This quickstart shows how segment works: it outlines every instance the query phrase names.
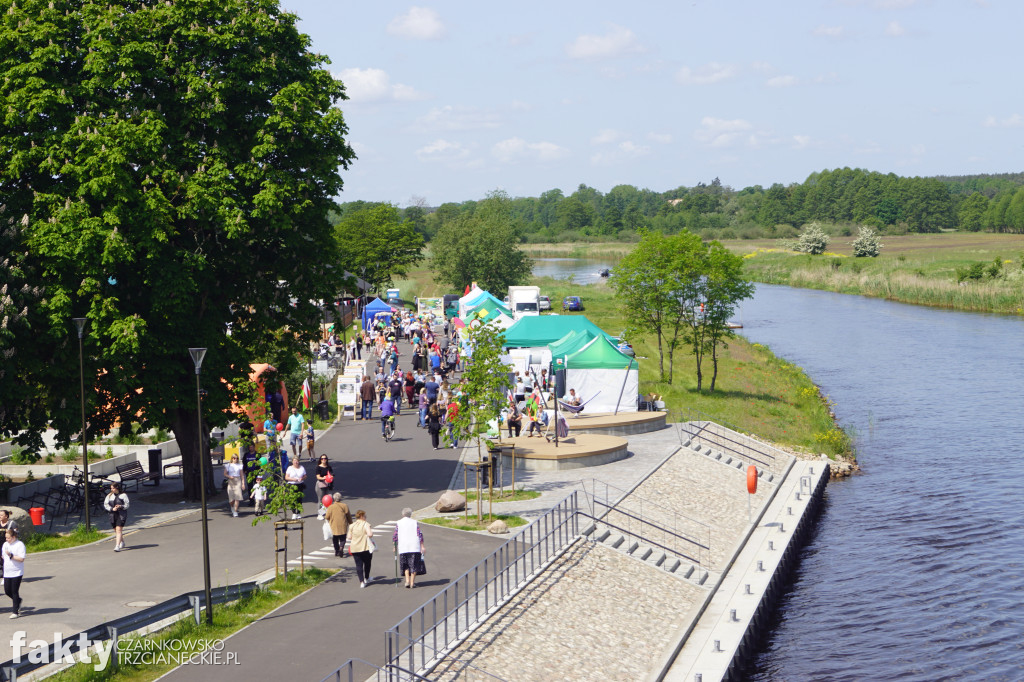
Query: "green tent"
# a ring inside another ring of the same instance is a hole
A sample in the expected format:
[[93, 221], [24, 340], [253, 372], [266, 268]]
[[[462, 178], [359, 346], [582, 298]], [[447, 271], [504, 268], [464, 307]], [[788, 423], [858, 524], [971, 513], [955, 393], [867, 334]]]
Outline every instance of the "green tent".
[[549, 345], [549, 350], [551, 351], [552, 361], [556, 361], [580, 350], [597, 336], [592, 331], [588, 330], [577, 331], [573, 330], [557, 341]]
[[597, 338], [577, 352], [570, 355], [566, 358], [567, 367], [571, 369], [624, 369], [637, 367], [635, 360], [631, 357], [621, 352], [606, 338]]
[[561, 339], [571, 331], [583, 332], [588, 330], [593, 336], [608, 337], [606, 333], [584, 316], [580, 315], [542, 315], [523, 317], [505, 331], [505, 348], [514, 348], [545, 347]]

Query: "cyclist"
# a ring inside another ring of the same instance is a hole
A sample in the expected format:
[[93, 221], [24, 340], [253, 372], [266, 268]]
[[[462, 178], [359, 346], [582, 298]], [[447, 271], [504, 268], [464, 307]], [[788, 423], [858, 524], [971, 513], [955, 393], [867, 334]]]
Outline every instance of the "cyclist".
[[394, 426], [393, 418], [396, 413], [394, 401], [389, 391], [385, 396], [384, 400], [380, 403], [381, 418], [382, 438], [386, 438], [385, 432], [388, 421], [391, 420]]

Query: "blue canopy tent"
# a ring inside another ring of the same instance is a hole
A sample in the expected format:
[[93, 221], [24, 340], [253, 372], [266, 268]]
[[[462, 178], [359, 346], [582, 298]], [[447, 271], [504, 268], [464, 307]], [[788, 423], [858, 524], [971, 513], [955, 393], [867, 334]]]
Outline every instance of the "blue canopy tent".
[[384, 318], [386, 324], [391, 325], [391, 313], [392, 309], [390, 305], [378, 298], [376, 298], [365, 306], [362, 313], [362, 326], [364, 330], [369, 328], [369, 326], [378, 315]]

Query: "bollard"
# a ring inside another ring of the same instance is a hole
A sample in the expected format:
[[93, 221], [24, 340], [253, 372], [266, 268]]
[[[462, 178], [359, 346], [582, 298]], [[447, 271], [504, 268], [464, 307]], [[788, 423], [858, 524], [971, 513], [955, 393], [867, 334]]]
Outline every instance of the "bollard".
[[757, 571], [760, 572], [764, 572], [763, 562], [760, 559], [757, 563]]
[[769, 541], [768, 544], [768, 550], [770, 551], [774, 551], [774, 545], [773, 541]]
[[189, 600], [192, 606], [194, 618], [197, 626], [201, 624], [200, 607], [200, 599], [198, 596], [190, 595]]
[[801, 499], [801, 494], [800, 492], [796, 492], [795, 495], [797, 501], [800, 501]]
[[738, 622], [737, 613], [736, 609], [731, 609], [730, 612], [730, 621], [733, 622]]
[[787, 515], [792, 515], [792, 507], [787, 507]]
[[700, 673], [695, 673], [694, 680], [694, 682], [702, 682], [702, 674]]
[[779, 524], [779, 531], [780, 533], [784, 533], [785, 532], [784, 527], [784, 525], [781, 521]]
[[753, 594], [752, 593], [750, 584], [745, 584], [745, 590], [744, 594], [749, 595]]
[[714, 640], [714, 652], [721, 652], [723, 651], [720, 646], [720, 640]]

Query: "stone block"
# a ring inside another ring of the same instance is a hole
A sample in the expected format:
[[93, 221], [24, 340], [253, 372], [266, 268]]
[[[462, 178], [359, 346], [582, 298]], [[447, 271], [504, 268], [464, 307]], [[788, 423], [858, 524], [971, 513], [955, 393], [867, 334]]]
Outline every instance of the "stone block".
[[442, 513], [460, 511], [466, 509], [466, 499], [460, 492], [449, 490], [443, 493], [435, 505], [435, 510]]

